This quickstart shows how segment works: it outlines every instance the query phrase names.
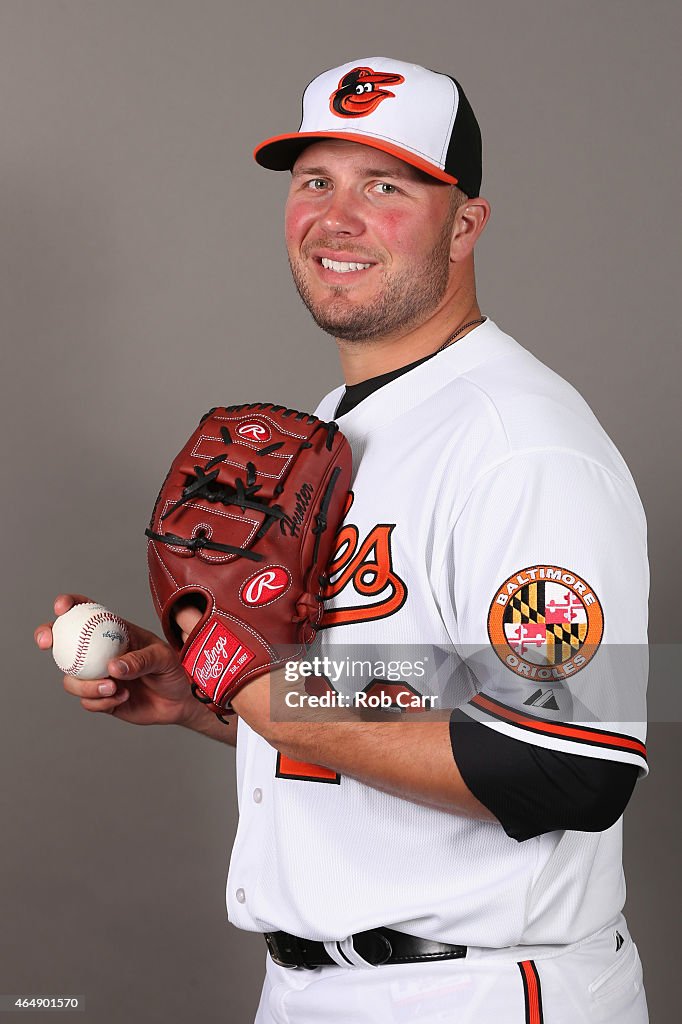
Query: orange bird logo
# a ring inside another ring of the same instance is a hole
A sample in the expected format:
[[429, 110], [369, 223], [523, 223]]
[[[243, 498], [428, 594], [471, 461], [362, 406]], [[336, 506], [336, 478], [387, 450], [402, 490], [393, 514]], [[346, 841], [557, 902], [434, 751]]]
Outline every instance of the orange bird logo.
[[330, 109], [334, 115], [344, 118], [362, 117], [374, 112], [382, 101], [395, 95], [391, 90], [380, 88], [385, 85], [398, 85], [404, 83], [404, 77], [398, 73], [377, 72], [367, 67], [356, 67], [349, 72], [340, 80], [338, 88], [330, 96]]

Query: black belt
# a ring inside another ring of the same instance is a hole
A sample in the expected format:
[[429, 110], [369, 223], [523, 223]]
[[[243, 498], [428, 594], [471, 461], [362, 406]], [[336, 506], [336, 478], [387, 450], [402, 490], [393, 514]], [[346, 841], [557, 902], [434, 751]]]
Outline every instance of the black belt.
[[[437, 942], [409, 935], [384, 927], [380, 927], [352, 935], [352, 948], [366, 961], [372, 965], [426, 962], [464, 958], [468, 947]], [[328, 953], [323, 942], [305, 939], [280, 931], [265, 934], [265, 940], [270, 954], [274, 962], [282, 967], [311, 969], [338, 964]], [[346, 960], [352, 967], [352, 962], [341, 949], [341, 943], [335, 943], [341, 960]]]

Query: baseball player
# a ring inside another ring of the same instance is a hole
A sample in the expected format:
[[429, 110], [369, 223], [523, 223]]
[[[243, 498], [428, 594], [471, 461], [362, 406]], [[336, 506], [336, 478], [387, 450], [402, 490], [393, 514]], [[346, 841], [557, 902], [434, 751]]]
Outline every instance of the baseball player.
[[[267, 937], [267, 973], [256, 1022], [415, 1021], [641, 1024], [648, 1019], [639, 957], [623, 916], [622, 815], [638, 777], [647, 771], [643, 726], [648, 578], [644, 513], [627, 466], [581, 397], [480, 311], [475, 288], [473, 249], [489, 218], [490, 206], [481, 195], [481, 137], [474, 113], [459, 83], [451, 77], [396, 60], [368, 57], [322, 73], [305, 89], [300, 129], [265, 141], [254, 153], [260, 165], [292, 174], [286, 209], [286, 243], [296, 288], [318, 325], [336, 339], [346, 383], [322, 399], [316, 415], [337, 422], [353, 449], [353, 482], [331, 565], [315, 653], [316, 693], [331, 696], [345, 711], [334, 719], [293, 721], [272, 711], [280, 693], [304, 705], [310, 685], [283, 685], [283, 669], [260, 675], [233, 696], [233, 716], [222, 721], [191, 697], [176, 652], [152, 634], [131, 625], [131, 651], [111, 666], [108, 680], [63, 682], [86, 708], [139, 724], [176, 723], [236, 746], [240, 821], [226, 883], [229, 920]], [[348, 651], [414, 653], [383, 673], [370, 657], [367, 677], [354, 677]], [[174, 610], [183, 639], [192, 635], [203, 612], [189, 601]], [[369, 721], [364, 709], [386, 697], [404, 712]], [[59, 614], [82, 596], [62, 595], [54, 606]], [[51, 646], [50, 626], [37, 629], [39, 647]]]

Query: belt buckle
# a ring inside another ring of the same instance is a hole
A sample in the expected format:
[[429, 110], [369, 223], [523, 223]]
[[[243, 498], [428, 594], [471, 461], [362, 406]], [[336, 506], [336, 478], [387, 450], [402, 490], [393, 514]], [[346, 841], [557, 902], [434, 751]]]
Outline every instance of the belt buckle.
[[[350, 936], [351, 944], [356, 953], [370, 964], [376, 967], [386, 964], [392, 956], [393, 948], [389, 939], [375, 928], [366, 932], [357, 933]], [[358, 940], [362, 940], [360, 944], [361, 947], [369, 944], [369, 948], [365, 951], [358, 947]]]
[[[274, 963], [283, 968], [288, 969], [295, 970], [299, 968], [301, 964], [286, 962], [280, 959], [277, 944], [274, 933], [264, 933], [265, 940], [268, 951]], [[287, 953], [294, 953], [294, 949], [288, 950]]]

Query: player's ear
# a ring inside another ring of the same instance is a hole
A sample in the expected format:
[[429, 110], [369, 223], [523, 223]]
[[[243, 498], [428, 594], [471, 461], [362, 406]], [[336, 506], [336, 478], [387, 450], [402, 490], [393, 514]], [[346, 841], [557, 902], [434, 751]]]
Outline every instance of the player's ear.
[[450, 256], [451, 262], [461, 262], [472, 253], [475, 245], [489, 219], [491, 210], [489, 202], [482, 197], [468, 198], [458, 206], [455, 214], [451, 237]]

